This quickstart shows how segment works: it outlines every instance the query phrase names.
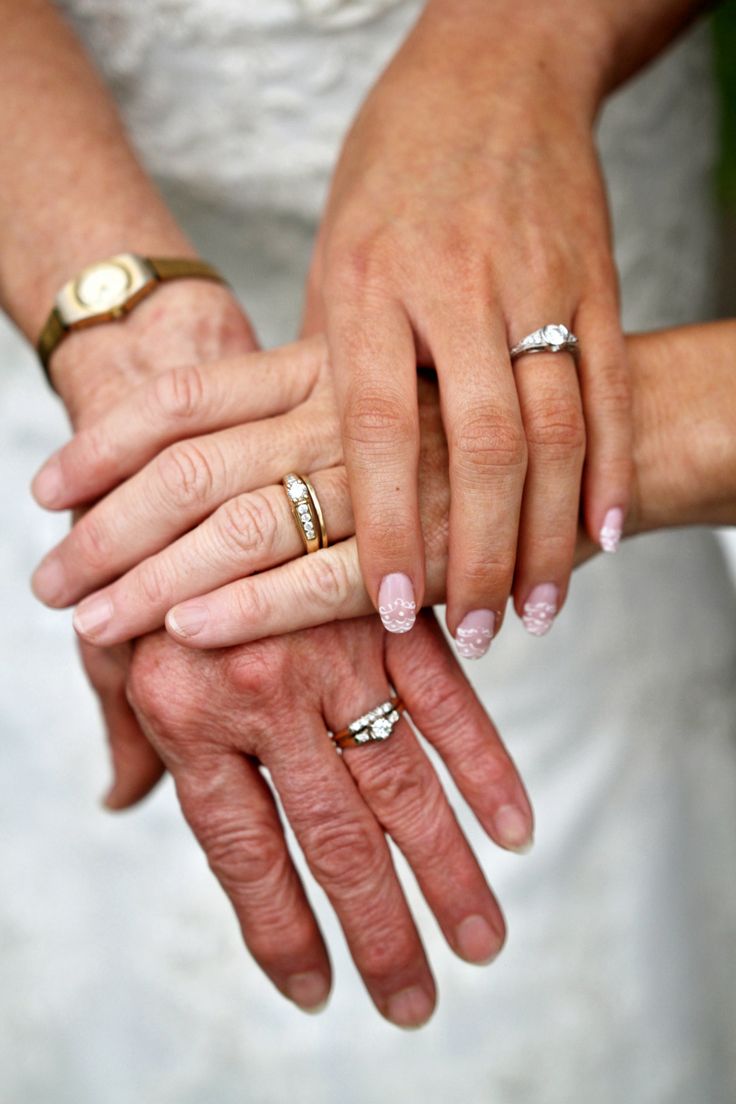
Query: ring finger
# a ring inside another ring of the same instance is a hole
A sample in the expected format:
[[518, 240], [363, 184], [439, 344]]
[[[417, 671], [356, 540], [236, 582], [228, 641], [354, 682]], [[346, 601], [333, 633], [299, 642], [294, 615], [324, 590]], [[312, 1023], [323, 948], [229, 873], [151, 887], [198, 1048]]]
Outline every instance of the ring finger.
[[522, 506], [514, 590], [516, 608], [531, 635], [542, 636], [548, 631], [565, 598], [573, 565], [580, 507], [581, 480], [585, 453], [585, 427], [575, 358], [570, 352], [523, 354], [513, 363], [528, 449], [528, 467]]
[[[242, 494], [226, 502], [194, 529], [167, 547], [144, 560], [111, 585], [89, 596], [76, 608], [74, 620], [75, 628], [81, 637], [99, 645], [131, 639], [163, 625], [166, 613], [174, 605], [236, 580], [292, 560], [304, 553], [304, 546], [283, 486], [272, 485], [253, 492]], [[310, 478], [326, 518], [330, 541], [338, 541], [355, 533], [345, 468], [337, 467], [315, 473]]]

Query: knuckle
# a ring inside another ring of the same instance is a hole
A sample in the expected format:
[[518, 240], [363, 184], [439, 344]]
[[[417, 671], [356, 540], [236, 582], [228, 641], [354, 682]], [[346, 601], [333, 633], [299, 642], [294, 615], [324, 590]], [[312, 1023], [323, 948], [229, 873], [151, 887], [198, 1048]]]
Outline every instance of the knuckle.
[[217, 481], [212, 456], [194, 441], [185, 441], [171, 446], [162, 453], [158, 461], [158, 471], [164, 491], [168, 499], [176, 505], [184, 507], [193, 504], [203, 504], [210, 499]]
[[495, 409], [485, 410], [481, 408], [462, 418], [452, 434], [451, 452], [454, 456], [456, 465], [464, 469], [482, 474], [505, 471], [523, 474], [527, 461], [527, 451], [526, 440], [521, 426], [516, 417], [508, 416]]
[[217, 511], [218, 535], [227, 552], [231, 553], [251, 555], [256, 554], [268, 555], [273, 549], [278, 529], [278, 522], [274, 507], [267, 495], [261, 492], [253, 492], [230, 500]]
[[307, 563], [309, 570], [305, 571], [302, 586], [303, 596], [308, 608], [329, 611], [342, 606], [348, 599], [351, 587], [347, 564], [342, 558], [328, 554], [323, 556], [317, 555], [312, 556]]
[[380, 884], [380, 873], [385, 871], [380, 852], [371, 838], [367, 828], [347, 818], [333, 807], [321, 808], [312, 806], [309, 824], [305, 824], [302, 833], [302, 843], [312, 872], [319, 883], [329, 892], [339, 897], [352, 896], [362, 887]]
[[410, 763], [405, 755], [401, 761], [392, 763], [391, 769], [387, 770], [375, 762], [366, 762], [358, 780], [359, 788], [366, 798], [369, 805], [378, 812], [389, 810], [395, 815], [397, 810], [402, 815], [413, 817], [420, 808], [429, 790], [427, 772], [421, 768], [421, 763]]
[[384, 979], [394, 975], [401, 975], [409, 972], [416, 959], [416, 946], [411, 930], [402, 925], [396, 924], [391, 925], [376, 916], [370, 928], [370, 939], [362, 952], [360, 961], [361, 973], [369, 983], [379, 983]]
[[113, 542], [112, 536], [104, 519], [99, 513], [92, 511], [81, 518], [73, 530], [76, 555], [87, 565], [97, 571], [103, 572], [109, 569], [112, 559]]
[[530, 449], [543, 451], [554, 458], [566, 459], [584, 452], [586, 440], [585, 426], [582, 414], [577, 404], [571, 401], [533, 402], [527, 411], [527, 439]]
[[205, 392], [203, 373], [197, 365], [170, 369], [156, 376], [153, 384], [154, 400], [158, 410], [170, 418], [178, 420], [188, 420], [201, 408]]
[[385, 391], [380, 392], [364, 390], [354, 396], [345, 413], [343, 421], [343, 433], [346, 440], [364, 450], [368, 448], [372, 450], [382, 451], [396, 448], [397, 443], [403, 445], [417, 435], [416, 423], [405, 403], [397, 396], [393, 396]]
[[273, 700], [275, 694], [281, 692], [289, 669], [289, 650], [279, 638], [275, 640], [261, 641], [256, 645], [242, 649], [227, 655], [226, 668], [229, 685], [239, 694], [251, 698], [266, 698]]
[[272, 826], [261, 820], [250, 810], [248, 822], [234, 821], [229, 817], [218, 816], [216, 811], [210, 806], [196, 818], [196, 823], [192, 825], [205, 850], [210, 868], [229, 894], [235, 898], [260, 886], [271, 883], [283, 868], [283, 847]]
[[624, 364], [614, 363], [607, 363], [595, 369], [596, 383], [596, 407], [603, 410], [607, 416], [616, 415], [626, 418], [630, 418], [633, 398], [630, 374]]
[[171, 593], [171, 579], [169, 574], [164, 568], [158, 556], [154, 556], [142, 563], [138, 569], [136, 581], [138, 590], [146, 605], [158, 608], [168, 605]]

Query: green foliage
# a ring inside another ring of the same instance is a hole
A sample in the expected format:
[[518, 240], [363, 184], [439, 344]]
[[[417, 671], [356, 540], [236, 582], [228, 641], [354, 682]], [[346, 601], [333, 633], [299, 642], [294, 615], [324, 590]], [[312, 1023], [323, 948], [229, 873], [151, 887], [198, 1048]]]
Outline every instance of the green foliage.
[[719, 193], [723, 203], [736, 210], [736, 0], [727, 0], [713, 16], [713, 33], [715, 49], [716, 68], [722, 100], [721, 121], [721, 155], [718, 176]]

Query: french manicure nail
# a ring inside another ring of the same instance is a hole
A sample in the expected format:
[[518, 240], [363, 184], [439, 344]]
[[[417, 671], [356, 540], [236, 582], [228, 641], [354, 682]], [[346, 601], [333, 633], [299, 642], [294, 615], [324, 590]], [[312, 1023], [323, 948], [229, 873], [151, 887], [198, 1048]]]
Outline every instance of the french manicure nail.
[[51, 457], [33, 480], [32, 491], [37, 501], [44, 506], [53, 506], [61, 496], [62, 488], [62, 477], [61, 466], [57, 457]]
[[185, 637], [196, 635], [206, 624], [208, 617], [207, 607], [199, 603], [192, 602], [180, 605], [169, 611], [166, 618], [166, 625], [174, 634]]
[[387, 1018], [396, 1025], [405, 1028], [419, 1028], [430, 1018], [435, 1004], [429, 994], [421, 986], [413, 986], [393, 994], [387, 1002]]
[[528, 632], [534, 636], [541, 637], [547, 634], [551, 628], [558, 609], [559, 592], [557, 587], [553, 584], [540, 584], [533, 588], [523, 608], [522, 621]]
[[286, 981], [285, 989], [288, 997], [304, 1011], [314, 1015], [323, 1010], [327, 1003], [330, 987], [326, 978], [319, 971], [310, 971], [293, 975]]
[[603, 524], [599, 536], [600, 544], [603, 551], [609, 553], [615, 553], [619, 546], [623, 531], [624, 511], [620, 508], [616, 507], [608, 510], [605, 516]]
[[58, 600], [64, 591], [66, 579], [64, 568], [56, 556], [52, 555], [42, 561], [32, 577], [32, 588], [35, 595], [43, 601], [49, 603]]
[[108, 597], [101, 595], [96, 595], [82, 602], [75, 611], [73, 621], [74, 627], [78, 634], [84, 637], [96, 635], [107, 626], [113, 615], [113, 606], [111, 601]]
[[464, 659], [479, 659], [487, 653], [494, 636], [496, 617], [493, 611], [481, 609], [469, 612], [460, 623], [455, 634], [455, 641], [458, 652]]
[[455, 934], [457, 949], [464, 959], [477, 964], [486, 964], [491, 962], [499, 953], [503, 941], [483, 916], [479, 915], [472, 915], [465, 918], [457, 927]]
[[494, 822], [497, 836], [500, 842], [507, 848], [518, 853], [523, 854], [531, 850], [533, 843], [533, 836], [527, 819], [520, 809], [511, 805], [504, 805], [495, 813]]
[[393, 573], [384, 577], [380, 585], [378, 597], [379, 613], [385, 629], [392, 633], [404, 633], [409, 631], [413, 626], [416, 620], [416, 602], [412, 583], [408, 576], [402, 573]]

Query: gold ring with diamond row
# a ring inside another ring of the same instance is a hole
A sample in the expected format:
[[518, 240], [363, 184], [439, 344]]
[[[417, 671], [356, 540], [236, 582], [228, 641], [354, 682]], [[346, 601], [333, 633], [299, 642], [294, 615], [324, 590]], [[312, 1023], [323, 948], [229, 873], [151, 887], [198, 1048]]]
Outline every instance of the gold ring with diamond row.
[[339, 750], [388, 740], [406, 707], [398, 696], [394, 696], [360, 717], [345, 728], [330, 736]]
[[510, 356], [512, 361], [524, 355], [536, 353], [554, 353], [565, 352], [577, 355], [579, 351], [579, 340], [564, 324], [556, 324], [548, 324], [529, 334], [510, 349]]
[[283, 477], [282, 481], [298, 530], [308, 554], [328, 547], [328, 539], [323, 515], [317, 494], [310, 481], [300, 474], [290, 472]]

